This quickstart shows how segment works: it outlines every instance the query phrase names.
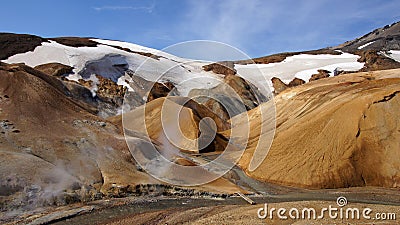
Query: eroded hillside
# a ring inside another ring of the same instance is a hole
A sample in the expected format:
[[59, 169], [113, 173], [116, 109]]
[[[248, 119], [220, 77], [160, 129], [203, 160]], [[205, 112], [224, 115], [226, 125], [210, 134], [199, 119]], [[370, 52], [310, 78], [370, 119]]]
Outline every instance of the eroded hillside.
[[258, 168], [253, 171], [249, 171], [249, 163], [258, 144], [257, 140], [264, 135], [268, 130], [262, 132], [258, 127], [260, 123], [267, 123], [268, 115], [271, 105], [267, 103], [249, 112], [249, 116], [255, 120], [250, 124], [256, 129], [252, 129], [250, 144], [240, 162], [241, 167], [245, 169], [249, 175], [262, 181], [294, 186], [313, 188], [334, 188], [356, 186], [367, 186], [398, 187], [400, 165], [398, 161], [399, 155], [399, 119], [398, 115], [400, 104], [400, 69], [374, 72], [347, 74], [315, 81], [286, 90], [275, 97], [276, 113], [276, 131], [273, 143], [266, 158]]

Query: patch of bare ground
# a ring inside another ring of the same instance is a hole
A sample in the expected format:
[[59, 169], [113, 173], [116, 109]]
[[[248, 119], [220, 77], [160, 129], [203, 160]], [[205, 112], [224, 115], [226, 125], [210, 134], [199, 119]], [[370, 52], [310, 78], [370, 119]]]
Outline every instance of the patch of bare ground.
[[256, 58], [251, 59], [247, 60], [235, 61], [235, 64], [240, 64], [244, 65], [249, 64], [265, 64], [282, 62], [284, 60], [288, 57], [301, 54], [309, 54], [313, 55], [324, 54], [339, 55], [343, 53], [334, 50], [328, 49], [320, 49], [318, 50], [314, 50], [299, 52], [290, 52], [274, 54], [273, 55]]
[[48, 39], [55, 41], [60, 44], [72, 47], [96, 47], [100, 44], [96, 42], [87, 37], [56, 37], [58, 38], [54, 38]]
[[30, 51], [33, 51], [36, 47], [41, 45], [42, 42], [46, 41], [46, 39], [37, 36], [25, 34], [2, 33], [0, 33], [0, 60], [2, 60], [7, 59], [7, 58], [16, 54], [23, 53]]

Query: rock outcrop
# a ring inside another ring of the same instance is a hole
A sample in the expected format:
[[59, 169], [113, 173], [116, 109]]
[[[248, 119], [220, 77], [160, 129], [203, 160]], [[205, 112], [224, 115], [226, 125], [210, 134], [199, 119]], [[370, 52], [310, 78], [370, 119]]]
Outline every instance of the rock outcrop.
[[273, 86], [274, 90], [274, 94], [278, 94], [287, 89], [288, 87], [288, 85], [286, 84], [280, 79], [276, 77], [274, 77], [271, 79]]
[[309, 51], [297, 52], [292, 52], [280, 53], [262, 57], [250, 59], [251, 60], [245, 60], [235, 61], [235, 64], [243, 64], [241, 65], [250, 64], [262, 64], [277, 63], [281, 62], [287, 58], [288, 57], [301, 54], [309, 54], [313, 55], [324, 54], [339, 55], [343, 53], [326, 48], [325, 49], [313, 50]]
[[229, 61], [224, 61], [226, 62], [219, 62], [210, 64], [203, 66], [203, 69], [206, 71], [211, 71], [218, 74], [226, 75], [235, 75], [237, 71], [234, 68], [234, 63]]
[[309, 80], [309, 82], [321, 79], [326, 78], [330, 76], [330, 71], [319, 69], [318, 72], [318, 74], [313, 74]]
[[245, 104], [247, 109], [251, 109], [255, 107], [261, 102], [266, 100], [266, 97], [261, 94], [258, 89], [258, 88], [253, 85], [253, 84], [238, 76], [232, 75], [225, 75], [224, 80], [225, 84], [229, 85], [234, 91], [235, 93], [239, 95], [241, 99]]
[[290, 80], [289, 84], [284, 83], [282, 80], [276, 77], [273, 77], [271, 80], [274, 90], [274, 94], [278, 94], [287, 89], [288, 88], [298, 86], [306, 83], [305, 82], [305, 81], [299, 78], [297, 78], [295, 77], [291, 82]]
[[229, 114], [229, 112], [220, 101], [225, 101], [223, 102], [230, 106], [234, 105], [235, 104], [230, 104], [229, 100], [227, 99], [222, 98], [220, 99], [211, 98], [202, 104], [205, 106], [217, 115], [222, 119], [227, 120], [228, 120], [232, 117]]
[[[179, 156], [179, 152], [197, 153], [202, 152], [218, 151], [220, 152], [224, 150], [227, 144], [227, 139], [223, 136], [217, 133], [210, 144], [206, 146], [201, 143], [201, 139], [194, 141], [202, 136], [199, 122], [204, 118], [209, 118], [213, 120], [216, 126], [214, 131], [213, 125], [205, 121], [206, 127], [210, 128], [209, 132], [203, 129], [203, 135], [214, 135], [215, 132], [220, 132], [230, 128], [230, 124], [219, 117], [206, 107], [188, 98], [180, 97], [169, 97], [167, 98], [160, 98], [152, 101], [143, 106], [123, 115], [126, 122], [124, 128], [130, 132], [146, 134], [159, 145], [159, 152], [165, 153], [174, 158]], [[177, 147], [175, 143], [181, 143], [181, 147]], [[178, 121], [173, 121], [176, 116]]]
[[91, 38], [83, 37], [60, 37], [56, 38], [51, 38], [50, 40], [56, 41], [56, 42], [67, 46], [74, 47], [95, 47], [99, 44], [98, 43], [92, 40], [89, 39]]
[[98, 79], [97, 86], [96, 95], [101, 99], [108, 102], [112, 103], [118, 106], [121, 106], [123, 102], [124, 96], [127, 90], [127, 88], [121, 85], [120, 85], [109, 79], [101, 77], [103, 76], [96, 75], [97, 81]]
[[359, 51], [356, 53], [360, 55], [360, 57], [359, 62], [363, 62], [365, 63], [364, 68], [361, 69], [361, 71], [372, 71], [383, 70], [400, 68], [400, 62], [398, 62], [394, 60], [383, 55], [382, 53], [375, 50], [367, 50], [365, 51]]
[[61, 64], [62, 63], [49, 63], [45, 64], [39, 65], [33, 68], [47, 74], [53, 76], [60, 77], [68, 75], [73, 73], [73, 67]]
[[292, 81], [290, 81], [288, 85], [289, 87], [293, 87], [301, 85], [306, 83], [305, 81], [299, 78], [295, 77]]
[[224, 120], [228, 120], [232, 117], [243, 112], [254, 108], [260, 104], [258, 103], [267, 101], [267, 97], [261, 93], [259, 89], [254, 84], [237, 75], [232, 62], [227, 62], [223, 63], [214, 63], [203, 67], [212, 71], [224, 75], [223, 83], [216, 86], [216, 87], [209, 89], [194, 89], [189, 92], [189, 97], [193, 97], [198, 102], [205, 105]]
[[343, 51], [350, 52], [356, 52], [362, 50], [386, 51], [391, 50], [400, 50], [400, 22], [397, 22], [390, 25], [385, 26], [374, 30], [360, 37], [350, 41], [345, 42], [341, 45], [331, 48], [333, 49], [339, 49]]
[[166, 97], [169, 95], [173, 96], [176, 92], [174, 85], [170, 82], [161, 83], [155, 82], [157, 83], [154, 83], [152, 88], [149, 93], [147, 97], [147, 102], [149, 102], [158, 98], [165, 97]]
[[22, 34], [4, 33], [0, 33], [0, 60], [4, 60], [13, 55], [30, 51], [33, 51], [36, 47], [41, 45], [42, 42], [46, 41], [46, 39], [34, 35]]

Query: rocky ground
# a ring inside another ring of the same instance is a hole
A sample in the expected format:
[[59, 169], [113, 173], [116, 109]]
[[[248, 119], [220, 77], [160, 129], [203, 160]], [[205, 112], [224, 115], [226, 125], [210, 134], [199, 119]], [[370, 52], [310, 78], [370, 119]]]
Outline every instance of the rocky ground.
[[398, 221], [394, 219], [385, 221], [360, 219], [331, 219], [327, 213], [324, 219], [314, 220], [301, 219], [297, 220], [280, 220], [275, 213], [272, 220], [268, 217], [264, 219], [258, 219], [257, 212], [259, 208], [264, 207], [264, 203], [268, 203], [268, 209], [274, 208], [296, 208], [300, 210], [307, 207], [313, 207], [318, 212], [323, 207], [338, 207], [335, 200], [340, 196], [346, 196], [348, 203], [345, 207], [358, 208], [362, 210], [367, 207], [373, 210], [372, 217], [378, 212], [400, 214], [400, 197], [396, 190], [373, 188], [356, 188], [313, 191], [308, 190], [286, 191], [282, 187], [281, 194], [274, 194], [266, 196], [249, 196], [257, 204], [252, 206], [238, 196], [216, 196], [198, 195], [198, 197], [165, 197], [157, 195], [104, 200], [100, 200], [85, 204], [73, 204], [68, 206], [54, 207], [41, 211], [37, 210], [34, 215], [28, 213], [9, 224], [25, 224], [29, 222], [33, 224], [127, 224], [208, 224], [212, 223], [235, 224], [316, 224], [371, 224], [394, 224]]

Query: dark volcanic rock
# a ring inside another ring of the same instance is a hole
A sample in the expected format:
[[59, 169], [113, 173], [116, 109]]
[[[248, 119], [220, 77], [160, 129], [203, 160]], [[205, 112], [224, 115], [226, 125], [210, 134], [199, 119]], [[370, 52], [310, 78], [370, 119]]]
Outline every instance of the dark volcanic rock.
[[[346, 42], [341, 45], [335, 47], [332, 49], [339, 49], [343, 51], [354, 53], [360, 50], [372, 50], [379, 51], [396, 50], [400, 50], [400, 22], [387, 25], [381, 28], [376, 29], [373, 31], [359, 38]], [[366, 46], [364, 45], [369, 44]]]
[[274, 91], [275, 94], [279, 94], [280, 93], [288, 88], [288, 85], [286, 84], [278, 78], [277, 77], [273, 77], [271, 80], [273, 85]]
[[[214, 98], [211, 98], [205, 102], [204, 105], [205, 106], [208, 108], [221, 118], [221, 119], [228, 120], [230, 119], [229, 113], [228, 111], [221, 102]], [[226, 103], [230, 105], [232, 104]]]
[[[175, 87], [174, 86], [171, 82], [161, 83], [156, 82], [153, 86], [149, 93], [147, 98], [147, 102], [149, 102], [155, 99], [162, 97], [167, 97], [170, 92], [174, 91]], [[174, 95], [172, 92], [171, 95]]]
[[92, 40], [89, 39], [91, 38], [77, 37], [60, 37], [56, 38], [52, 38], [49, 40], [52, 40], [64, 45], [72, 47], [97, 47], [98, 43]]
[[386, 52], [390, 50], [400, 50], [400, 21], [377, 29], [363, 36], [350, 41], [344, 43], [331, 49], [335, 49], [356, 54], [360, 56], [359, 62], [365, 62], [365, 66], [359, 71], [371, 71], [391, 69], [400, 68], [400, 63], [386, 56]]
[[105, 101], [108, 101], [117, 105], [122, 105], [123, 99], [126, 92], [127, 88], [118, 84], [111, 80], [98, 75], [96, 75], [96, 76], [98, 80], [97, 89], [96, 94], [97, 92], [97, 96]]
[[[86, 80], [80, 79], [79, 83], [71, 82], [76, 85], [70, 84], [67, 86], [72, 89], [70, 90], [73, 95], [83, 95], [77, 98], [82, 100], [94, 107], [96, 107], [99, 115], [104, 118], [116, 115], [121, 112], [121, 108], [123, 104], [125, 95], [127, 94], [131, 97], [126, 98], [127, 102], [132, 109], [146, 103], [158, 98], [170, 95], [177, 95], [177, 91], [172, 83], [168, 82], [164, 83], [152, 82], [135, 75], [130, 70], [126, 74], [130, 76], [130, 80], [126, 79], [125, 82], [129, 84], [131, 88], [135, 90], [134, 92], [128, 92], [126, 87], [118, 84], [112, 80], [99, 75], [95, 75], [96, 79], [95, 83], [91, 80]], [[69, 81], [64, 81], [67, 83], [72, 83]], [[146, 92], [145, 91], [150, 89], [150, 91]], [[81, 86], [79, 88], [75, 85]]]
[[148, 52], [142, 52], [134, 51], [128, 48], [125, 48], [120, 46], [110, 45], [106, 45], [120, 50], [121, 50], [131, 53], [133, 53], [141, 55], [157, 60], [163, 56], [159, 56]]
[[228, 75], [224, 77], [224, 82], [228, 85], [240, 96], [242, 100], [245, 104], [248, 111], [249, 110], [255, 108], [259, 103], [260, 102], [266, 101], [266, 96], [263, 95], [252, 83], [247, 81], [241, 77], [234, 75]]
[[319, 71], [318, 69], [318, 74], [313, 74], [309, 80], [310, 82], [313, 81], [329, 77], [330, 75], [330, 71], [320, 69]]
[[[79, 37], [59, 37], [57, 38], [53, 38], [49, 39], [59, 43], [65, 45], [72, 47], [96, 47], [101, 43], [91, 40], [91, 38]], [[132, 51], [131, 49], [113, 45], [106, 45], [108, 46], [131, 53], [134, 53], [158, 60], [162, 56], [158, 56], [151, 53], [143, 52]]]
[[367, 50], [365, 51], [360, 51], [356, 53], [361, 56], [358, 61], [360, 62], [364, 62], [365, 63], [364, 68], [361, 69], [361, 71], [371, 71], [382, 70], [400, 68], [400, 63], [390, 58], [384, 56], [380, 53], [374, 50]]
[[88, 111], [93, 113], [94, 114], [98, 114], [99, 112], [98, 107], [98, 103], [99, 99], [95, 96], [93, 96], [93, 93], [86, 87], [80, 84], [73, 81], [63, 80], [64, 85], [67, 87], [70, 93], [74, 99], [79, 101], [85, 103], [85, 107]]
[[41, 45], [41, 43], [47, 41], [46, 39], [37, 36], [25, 34], [2, 33], [0, 33], [0, 60], [4, 60], [15, 54], [24, 53], [29, 51], [33, 51], [36, 47]]
[[283, 81], [276, 77], [274, 77], [271, 79], [273, 86], [275, 95], [280, 93], [288, 88], [289, 88], [301, 85], [305, 83], [307, 83], [303, 80], [295, 77], [289, 84], [284, 83]]
[[305, 82], [305, 81], [299, 78], [297, 78], [295, 77], [288, 85], [289, 87], [293, 87], [301, 85], [307, 82]]
[[124, 96], [127, 90], [127, 88], [118, 84], [111, 80], [98, 75], [96, 75], [97, 81], [95, 85], [92, 80], [84, 80], [80, 79], [78, 86], [72, 86], [71, 93], [81, 94], [81, 97], [76, 98], [80, 98], [97, 109], [97, 114], [104, 118], [117, 115], [122, 105], [124, 100]]
[[227, 121], [232, 117], [244, 112], [247, 110], [245, 102], [240, 99], [236, 98], [236, 96], [232, 96], [229, 94], [224, 92], [220, 89], [213, 89], [209, 91], [201, 89], [193, 89], [189, 95], [197, 102], [204, 105], [212, 111], [222, 119]]
[[267, 101], [267, 97], [261, 93], [261, 92], [256, 86], [242, 78], [236, 75], [227, 74], [224, 79], [223, 84], [220, 84], [213, 88], [209, 89], [194, 89], [190, 91], [189, 96], [194, 98], [198, 102], [207, 106], [212, 111], [223, 119], [227, 120], [234, 116], [257, 107], [259, 103]]
[[53, 76], [62, 76], [73, 73], [73, 67], [69, 66], [59, 63], [49, 63], [45, 64], [39, 65], [33, 68], [40, 71], [46, 74]]
[[288, 57], [301, 54], [308, 54], [313, 55], [324, 54], [339, 55], [343, 53], [336, 51], [335, 51], [331, 49], [318, 49], [320, 50], [315, 50], [300, 52], [290, 52], [274, 54], [273, 55], [256, 58], [248, 60], [243, 60], [237, 61], [234, 63], [239, 64], [244, 64], [242, 65], [249, 64], [265, 64], [282, 62], [284, 60]]
[[210, 64], [203, 66], [203, 69], [206, 71], [211, 71], [218, 74], [227, 75], [232, 75], [236, 74], [237, 71], [234, 68], [234, 62], [224, 61], [226, 62], [218, 62]]

